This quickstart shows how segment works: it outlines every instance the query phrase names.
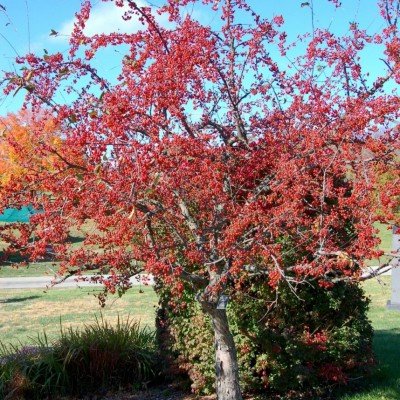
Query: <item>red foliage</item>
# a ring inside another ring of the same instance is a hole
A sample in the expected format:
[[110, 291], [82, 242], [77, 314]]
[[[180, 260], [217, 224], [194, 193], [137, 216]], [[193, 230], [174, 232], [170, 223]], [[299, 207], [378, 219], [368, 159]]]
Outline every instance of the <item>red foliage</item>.
[[346, 383], [348, 379], [345, 372], [343, 371], [341, 367], [336, 365], [331, 364], [327, 364], [320, 368], [319, 375], [320, 376], [324, 378], [335, 383]]
[[305, 332], [305, 337], [304, 339], [307, 346], [310, 346], [315, 348], [316, 350], [321, 351], [325, 351], [327, 347], [326, 346], [326, 345], [328, 338], [327, 334], [324, 332], [318, 332], [310, 333], [308, 329]]

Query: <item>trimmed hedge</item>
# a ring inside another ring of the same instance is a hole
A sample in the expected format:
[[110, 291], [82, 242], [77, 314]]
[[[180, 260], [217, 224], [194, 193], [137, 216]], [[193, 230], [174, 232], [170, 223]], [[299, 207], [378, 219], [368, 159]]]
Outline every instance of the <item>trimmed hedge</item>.
[[[368, 301], [359, 285], [341, 282], [329, 289], [319, 287], [316, 283], [299, 286], [295, 295], [287, 284], [281, 283], [278, 289], [279, 296], [276, 300], [276, 292], [260, 281], [253, 281], [246, 293], [237, 293], [230, 303], [228, 309], [230, 323], [237, 347], [242, 389], [249, 393], [281, 394], [290, 397], [322, 395], [333, 388], [365, 373], [373, 362], [372, 345], [372, 328], [367, 318]], [[175, 378], [182, 374], [190, 378], [192, 390], [198, 394], [209, 394], [214, 392], [214, 355], [212, 325], [188, 290], [181, 300], [185, 306], [178, 310], [169, 306], [169, 292], [160, 288], [161, 306], [157, 321], [157, 336], [164, 359], [166, 373]]]

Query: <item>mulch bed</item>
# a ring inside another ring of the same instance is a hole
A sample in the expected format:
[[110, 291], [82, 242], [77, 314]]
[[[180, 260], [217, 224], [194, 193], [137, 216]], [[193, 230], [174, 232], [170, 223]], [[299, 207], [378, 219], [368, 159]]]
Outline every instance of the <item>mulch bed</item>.
[[164, 388], [153, 388], [148, 390], [137, 392], [133, 394], [125, 393], [118, 393], [113, 395], [107, 396], [102, 399], [107, 400], [193, 400], [197, 397], [175, 389], [166, 387], [168, 388], [162, 387]]
[[75, 398], [66, 397], [59, 400], [201, 400], [215, 400], [215, 396], [205, 396], [199, 397], [177, 389], [171, 385], [164, 385], [162, 386], [150, 388], [146, 390], [136, 391], [132, 393], [124, 391], [115, 393], [109, 393], [102, 395], [99, 394], [87, 395], [83, 397]]

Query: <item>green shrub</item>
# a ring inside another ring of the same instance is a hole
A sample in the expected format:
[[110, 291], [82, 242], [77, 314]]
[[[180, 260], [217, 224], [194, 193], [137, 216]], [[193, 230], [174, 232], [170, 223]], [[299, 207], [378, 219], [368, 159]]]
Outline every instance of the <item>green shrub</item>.
[[10, 346], [2, 345], [0, 351], [0, 399], [20, 399], [42, 399], [52, 395], [75, 394], [82, 394], [90, 392], [96, 392], [123, 387], [134, 387], [141, 388], [149, 383], [157, 374], [157, 356], [153, 332], [146, 328], [141, 328], [139, 324], [129, 319], [123, 321], [118, 318], [117, 324], [112, 325], [102, 319], [96, 319], [94, 323], [88, 324], [81, 328], [75, 328], [61, 329], [60, 338], [49, 344], [46, 335], [40, 336], [33, 341], [33, 346]]
[[[296, 294], [283, 282], [278, 289], [279, 296], [276, 300], [274, 291], [260, 281], [253, 281], [248, 291], [236, 294], [230, 303], [228, 309], [231, 327], [236, 343], [241, 373], [241, 383], [245, 392], [293, 395], [297, 399], [300, 395], [319, 395], [365, 371], [372, 362], [372, 328], [366, 316], [368, 301], [357, 284], [339, 283], [330, 289], [323, 288], [311, 283], [297, 288]], [[160, 290], [163, 308], [160, 309], [157, 322], [158, 336], [168, 374], [175, 376], [179, 374], [187, 374], [191, 381], [193, 391], [200, 394], [212, 394], [214, 382], [213, 339], [210, 321], [202, 314], [196, 301], [186, 292], [181, 302], [185, 305], [178, 312], [168, 306], [168, 292]]]

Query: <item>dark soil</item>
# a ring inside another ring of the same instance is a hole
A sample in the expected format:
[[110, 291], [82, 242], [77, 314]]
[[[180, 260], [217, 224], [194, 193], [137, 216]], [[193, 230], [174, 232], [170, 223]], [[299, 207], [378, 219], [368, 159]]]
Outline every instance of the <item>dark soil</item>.
[[104, 394], [99, 394], [87, 395], [82, 397], [72, 398], [68, 397], [59, 400], [201, 400], [215, 400], [215, 396], [205, 396], [199, 397], [180, 390], [170, 385], [163, 385], [143, 390], [131, 392], [124, 391]]

